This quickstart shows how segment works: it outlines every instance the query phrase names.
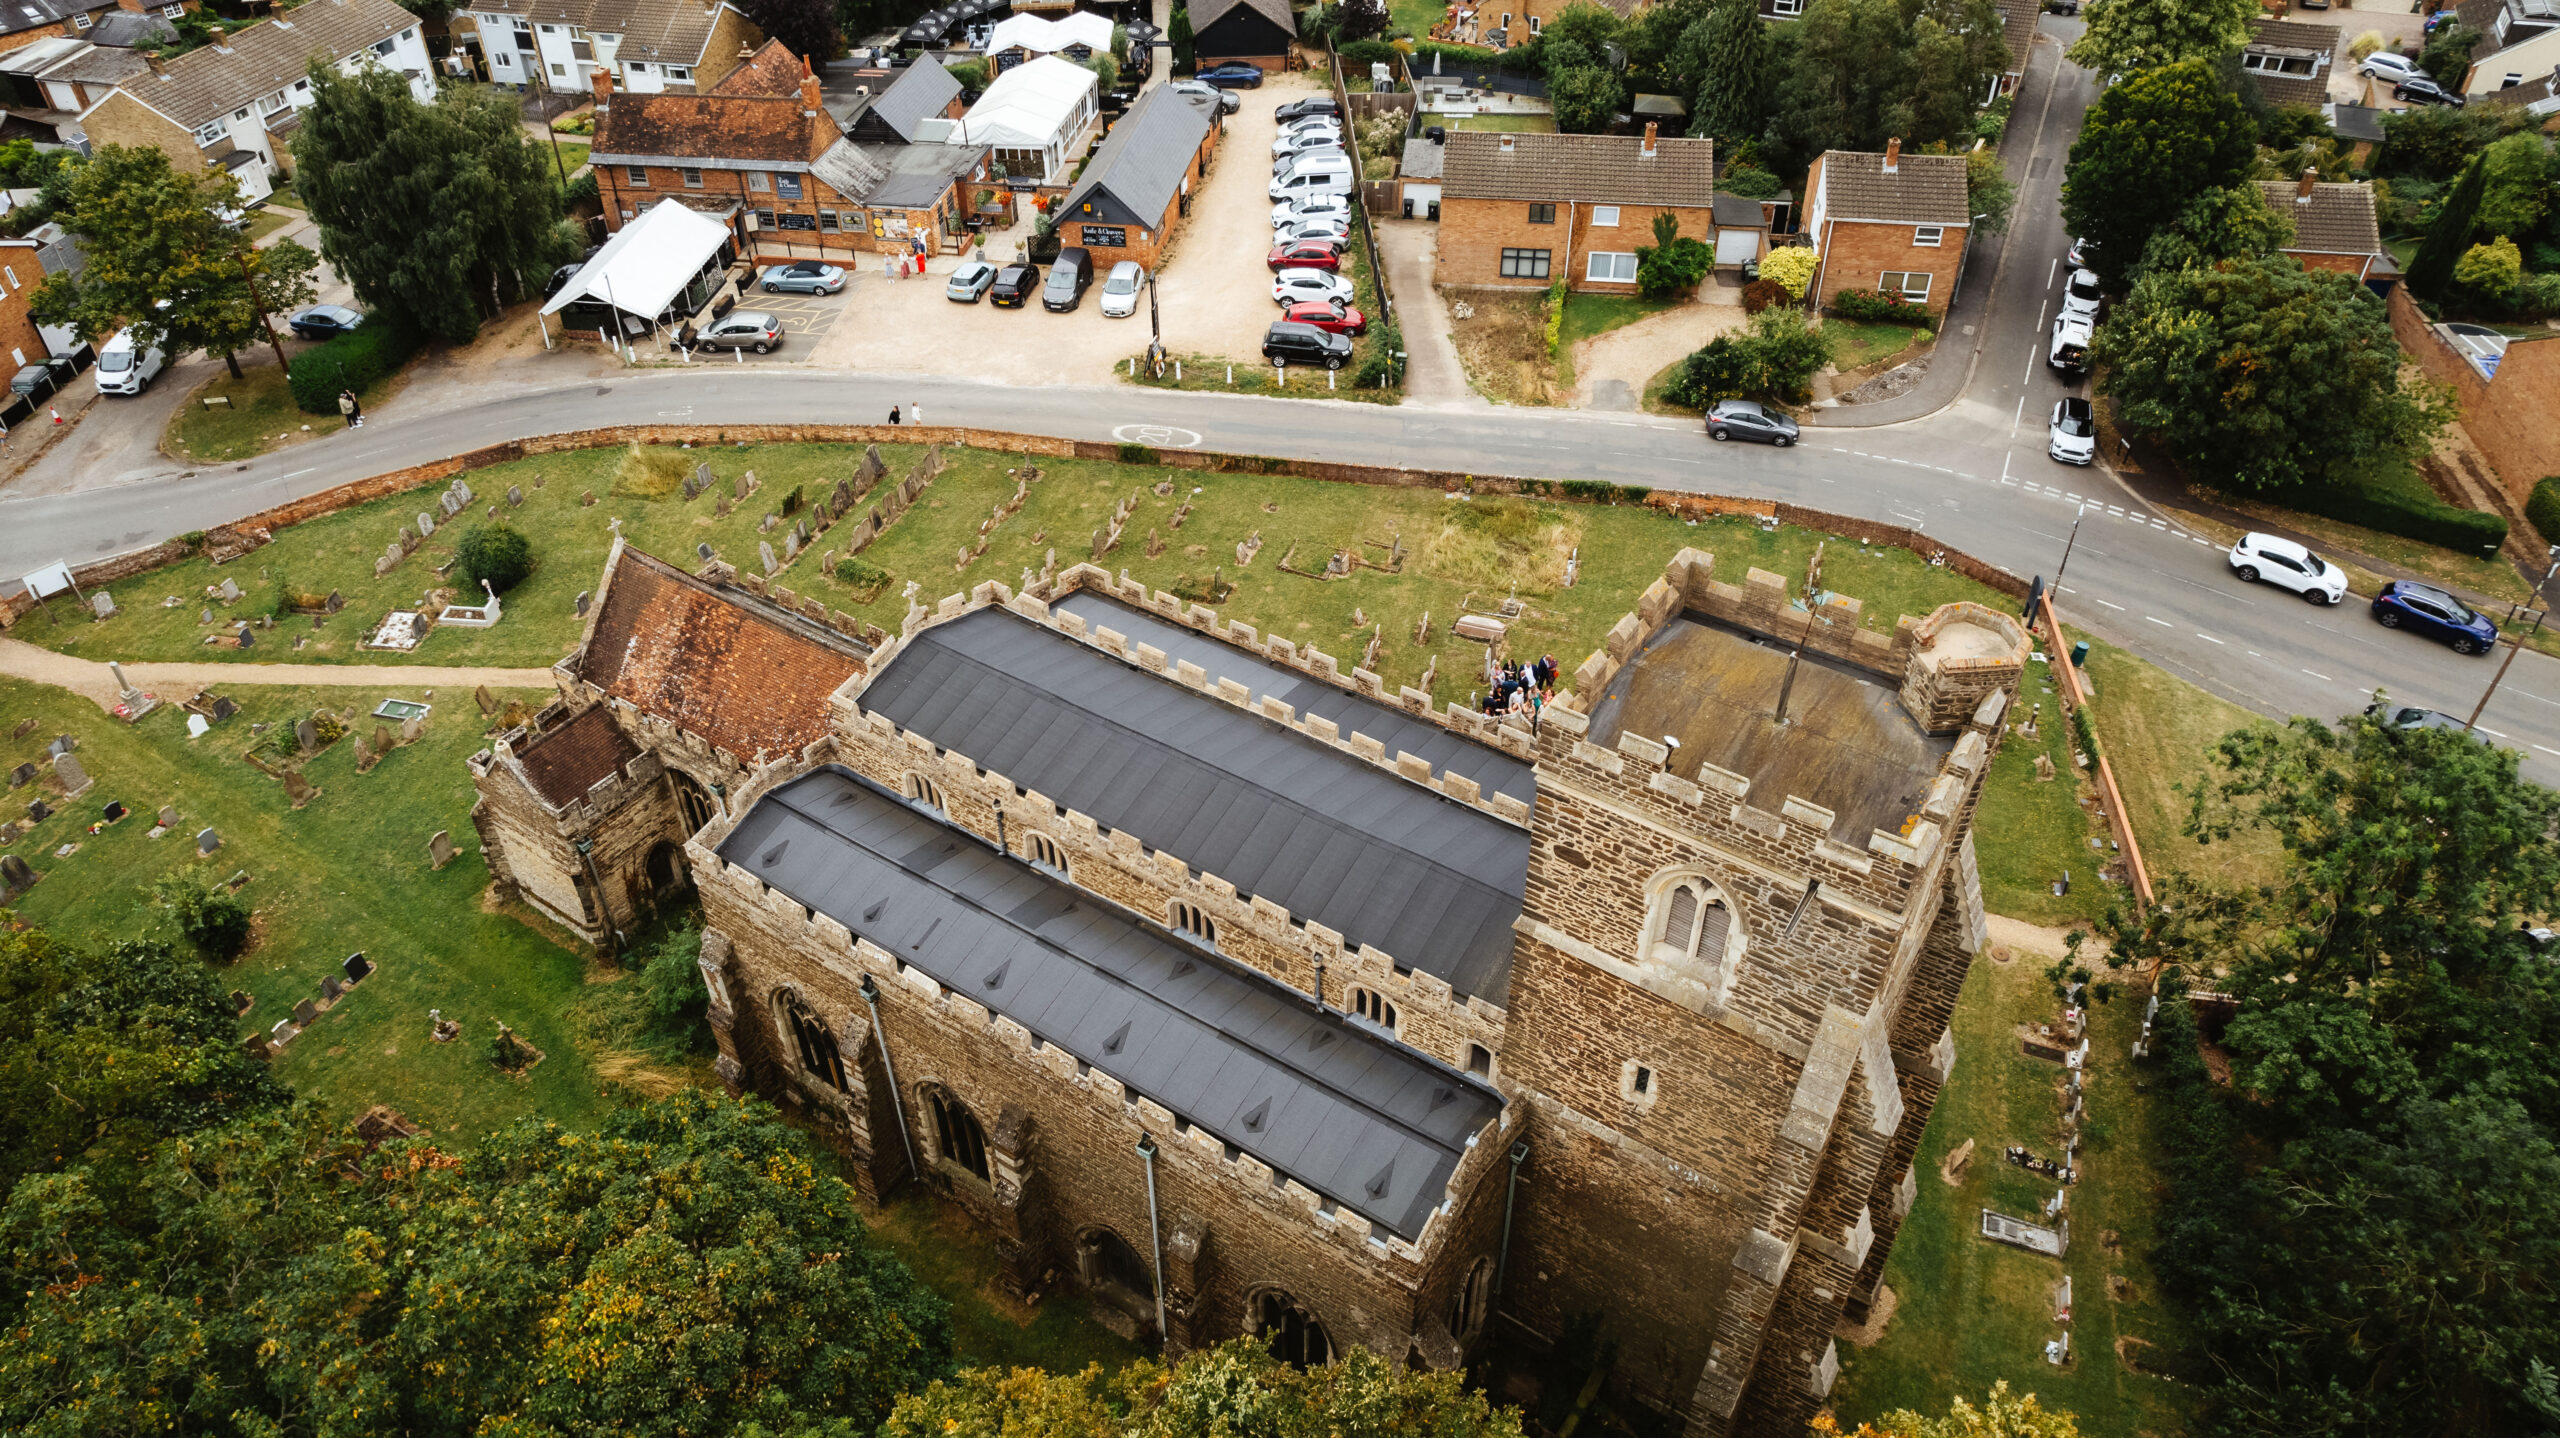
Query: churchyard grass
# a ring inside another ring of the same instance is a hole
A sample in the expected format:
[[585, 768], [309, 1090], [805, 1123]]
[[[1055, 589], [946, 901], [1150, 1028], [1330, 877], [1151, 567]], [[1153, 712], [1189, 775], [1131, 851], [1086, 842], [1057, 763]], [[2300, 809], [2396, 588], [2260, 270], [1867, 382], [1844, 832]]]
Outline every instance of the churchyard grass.
[[[2145, 1072], [2126, 1057], [2141, 1024], [2143, 999], [2126, 993], [2093, 1010], [2081, 1180], [2069, 1193], [2070, 1248], [2060, 1260], [1981, 1239], [1978, 1214], [1985, 1207], [2036, 1223], [2057, 1182], [2003, 1161], [2005, 1146], [2019, 1144], [2047, 1159], [2060, 1159], [2063, 1065], [2023, 1054], [2015, 1026], [2055, 1020], [2059, 1011], [2037, 955], [2019, 952], [2008, 964], [1978, 959], [1965, 986], [1954, 1025], [1961, 1058], [1936, 1107], [1917, 1161], [1918, 1198], [1898, 1237], [1884, 1277], [1899, 1306], [1874, 1348], [1841, 1341], [1842, 1371], [1831, 1400], [1844, 1430], [1898, 1408], [1941, 1414], [1954, 1395], [1979, 1401], [1997, 1379], [2076, 1415], [2088, 1438], [2122, 1438], [2184, 1431], [2194, 1390], [2132, 1369], [2118, 1357], [2119, 1340], [2134, 1360], [2157, 1372], [2184, 1341], [2175, 1309], [2161, 1301], [2150, 1265], [2156, 1183], [2153, 1100], [2134, 1088]], [[2067, 1273], [2072, 1283], [2071, 1363], [2057, 1368], [2044, 1362], [2044, 1345], [2065, 1331], [2055, 1318], [2058, 1285]], [[1940, 1177], [1945, 1159], [1969, 1138], [1976, 1147], [1956, 1186]], [[2110, 1292], [2110, 1275], [2124, 1280], [2123, 1297]]]
[[[2244, 831], [2203, 846], [2183, 834], [2195, 786], [2215, 773], [2208, 764], [2212, 747], [2227, 733], [2246, 726], [2271, 722], [2205, 691], [2152, 664], [2110, 645], [2094, 644], [2088, 667], [2099, 697], [2093, 708], [2099, 732], [2156, 884], [2166, 872], [2182, 870], [2240, 886], [2274, 882], [2281, 874], [2281, 848], [2267, 831]], [[2334, 724], [2339, 714], [2314, 716]]]
[[[1991, 912], [2046, 925], [2084, 925], [2102, 914], [2121, 891], [2099, 879], [2096, 871], [2106, 857], [2090, 849], [2088, 839], [2109, 832], [2080, 802], [2100, 787], [2074, 766], [2070, 730], [2051, 687], [2048, 665], [2030, 661], [2011, 726], [1994, 761], [1976, 814], [1975, 839], [1985, 907]], [[2015, 731], [2039, 702], [2042, 708], [2035, 738]], [[2055, 896], [2050, 886], [2067, 868], [2074, 884], [2067, 896]], [[2050, 762], [2052, 779], [2040, 779], [2034, 761], [2040, 754]]]
[[953, 1207], [909, 1189], [886, 1205], [865, 1214], [875, 1235], [950, 1304], [957, 1357], [963, 1366], [1038, 1367], [1054, 1372], [1074, 1372], [1093, 1362], [1112, 1369], [1141, 1354], [1137, 1344], [1121, 1339], [1088, 1316], [1089, 1300], [1070, 1284], [1054, 1288], [1037, 1305], [1026, 1305], [1007, 1294], [1000, 1285], [997, 1253], [987, 1234]]

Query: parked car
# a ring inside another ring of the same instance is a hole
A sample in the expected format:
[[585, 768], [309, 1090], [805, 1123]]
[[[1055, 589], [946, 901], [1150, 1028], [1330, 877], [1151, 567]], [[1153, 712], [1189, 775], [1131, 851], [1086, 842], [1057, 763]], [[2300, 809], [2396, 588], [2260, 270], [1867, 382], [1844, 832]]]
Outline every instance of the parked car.
[[1275, 177], [1268, 191], [1268, 198], [1278, 201], [1305, 196], [1324, 195], [1348, 196], [1354, 185], [1354, 172], [1347, 157], [1339, 152], [1307, 157], [1308, 162]]
[[1341, 124], [1329, 117], [1319, 117], [1284, 126], [1276, 131], [1273, 147], [1274, 155], [1283, 153], [1290, 142], [1311, 137], [1321, 138], [1337, 145], [1342, 144], [1344, 133]]
[[359, 328], [366, 317], [360, 312], [346, 306], [323, 304], [309, 307], [290, 315], [287, 320], [288, 326], [297, 337], [312, 340], [327, 340]]
[[2083, 238], [2075, 238], [2065, 256], [2065, 263], [2076, 269], [2088, 267], [2091, 260], [2099, 250], [2098, 242], [2093, 239]]
[[2101, 298], [2099, 278], [2095, 272], [2081, 267], [2072, 271], [2066, 283], [2062, 304], [2064, 314], [2075, 314], [2094, 320], [2098, 313]]
[[165, 367], [165, 354], [159, 346], [138, 349], [130, 329], [118, 332], [97, 351], [96, 386], [102, 395], [138, 395]]
[[2441, 85], [2433, 78], [2420, 74], [2413, 74], [2394, 82], [2392, 97], [2411, 104], [2443, 105], [2458, 109], [2466, 107], [2466, 97]]
[[560, 265], [547, 281], [543, 291], [543, 298], [547, 300], [556, 295], [584, 266], [584, 261]]
[[1316, 96], [1285, 103], [1275, 109], [1275, 119], [1283, 124], [1310, 117], [1319, 116], [1340, 118], [1340, 106], [1330, 96]]
[[839, 267], [814, 260], [801, 260], [766, 270], [761, 285], [766, 293], [793, 292], [828, 296], [842, 291], [846, 280], [846, 272]]
[[1234, 114], [1240, 109], [1241, 97], [1232, 91], [1197, 80], [1170, 81], [1167, 88], [1191, 98], [1216, 101], [1220, 114]]
[[2057, 315], [2052, 326], [2047, 363], [2068, 382], [2075, 383], [2086, 375], [2088, 368], [2088, 347], [2092, 340], [2092, 325], [2087, 317], [2067, 314]]
[[768, 312], [736, 310], [702, 330], [694, 343], [700, 348], [746, 349], [761, 355], [782, 344], [785, 332], [780, 317]]
[[1124, 260], [1115, 264], [1103, 283], [1099, 308], [1106, 318], [1123, 318], [1133, 315], [1147, 274], [1137, 262]]
[[990, 305], [997, 307], [1021, 307], [1040, 286], [1041, 274], [1038, 266], [1026, 262], [1006, 266], [1001, 269], [988, 292]]
[[1275, 174], [1292, 167], [1301, 157], [1322, 154], [1342, 155], [1347, 153], [1343, 140], [1339, 135], [1313, 135], [1294, 137], [1284, 135], [1274, 140], [1273, 149]]
[[2096, 447], [2096, 437], [2090, 400], [2075, 396], [2062, 399], [2054, 406], [2049, 423], [2049, 456], [2064, 463], [2085, 466], [2093, 464]]
[[2387, 710], [2380, 704], [2368, 705], [2364, 713], [2389, 729], [2411, 731], [2432, 729], [2466, 733], [2484, 745], [2487, 741], [2461, 719], [2443, 712], [2414, 706], [2398, 706]]
[[1267, 256], [1267, 267], [1274, 271], [1296, 268], [1336, 271], [1342, 263], [1342, 243], [1329, 239], [1302, 239], [1283, 243], [1274, 247]]
[[1283, 320], [1270, 325], [1263, 343], [1263, 355], [1277, 366], [1284, 367], [1290, 364], [1319, 365], [1328, 370], [1340, 370], [1350, 361], [1354, 347], [1348, 337], [1311, 326]]
[[2227, 556], [2229, 565], [2245, 582], [2264, 582], [2296, 593], [2315, 604], [2330, 605], [2341, 602], [2348, 588], [2343, 570], [2299, 544], [2273, 535], [2250, 532], [2233, 545]]
[[1282, 270], [1274, 276], [1273, 295], [1275, 302], [1283, 306], [1306, 300], [1330, 301], [1338, 298], [1347, 304], [1356, 299], [1354, 287], [1350, 281], [1331, 271], [1308, 268]]
[[1348, 196], [1335, 194], [1320, 194], [1299, 197], [1281, 201], [1272, 207], [1272, 224], [1275, 229], [1280, 229], [1298, 220], [1321, 216], [1342, 216], [1347, 222], [1351, 206]]
[[2414, 58], [2396, 51], [2378, 50], [2358, 65], [2358, 73], [2394, 84], [2425, 72], [2420, 71]]
[[2459, 654], [2485, 654], [2495, 643], [2497, 632], [2493, 623], [2444, 590], [2406, 580], [2387, 583], [2370, 604], [2374, 616], [2384, 627], [2404, 629], [2446, 642]]
[[982, 260], [971, 259], [960, 265], [953, 273], [946, 287], [946, 297], [955, 302], [974, 303], [986, 294], [997, 278], [998, 272], [995, 266]]
[[1768, 443], [1780, 447], [1792, 446], [1799, 434], [1799, 426], [1792, 418], [1769, 410], [1756, 401], [1726, 398], [1711, 405], [1704, 416], [1705, 428], [1712, 440], [1721, 441], [1737, 439]]
[[1347, 247], [1350, 230], [1349, 217], [1336, 215], [1315, 217], [1288, 226], [1275, 233], [1274, 243], [1283, 245], [1304, 240], [1330, 240]]
[[1358, 308], [1342, 300], [1308, 300], [1288, 304], [1283, 313], [1282, 320], [1350, 336], [1360, 336], [1366, 332], [1366, 318]]
[[1078, 308], [1084, 292], [1093, 280], [1093, 265], [1089, 250], [1083, 247], [1062, 247], [1053, 264], [1042, 293], [1043, 307], [1053, 312], [1067, 312]]
[[1200, 71], [1195, 78], [1202, 82], [1222, 89], [1245, 88], [1260, 88], [1264, 81], [1264, 72], [1258, 67], [1248, 63], [1231, 62]]

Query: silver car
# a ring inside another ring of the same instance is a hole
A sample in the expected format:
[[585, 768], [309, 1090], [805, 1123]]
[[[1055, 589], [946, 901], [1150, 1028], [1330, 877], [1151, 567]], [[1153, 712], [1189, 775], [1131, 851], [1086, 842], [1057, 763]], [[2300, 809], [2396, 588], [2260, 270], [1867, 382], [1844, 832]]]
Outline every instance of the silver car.
[[995, 266], [982, 260], [973, 259], [964, 262], [952, 275], [946, 287], [946, 297], [955, 302], [974, 303], [983, 297], [996, 279], [998, 271]]
[[1146, 277], [1144, 269], [1134, 261], [1122, 261], [1115, 264], [1108, 273], [1101, 288], [1100, 311], [1106, 318], [1123, 318], [1133, 315]]
[[842, 268], [813, 260], [801, 260], [766, 270], [761, 288], [767, 293], [792, 292], [820, 295], [830, 295], [841, 292], [846, 282], [846, 273]]
[[747, 349], [759, 355], [782, 344], [784, 329], [779, 318], [769, 312], [735, 311], [700, 332], [696, 340], [697, 348]]

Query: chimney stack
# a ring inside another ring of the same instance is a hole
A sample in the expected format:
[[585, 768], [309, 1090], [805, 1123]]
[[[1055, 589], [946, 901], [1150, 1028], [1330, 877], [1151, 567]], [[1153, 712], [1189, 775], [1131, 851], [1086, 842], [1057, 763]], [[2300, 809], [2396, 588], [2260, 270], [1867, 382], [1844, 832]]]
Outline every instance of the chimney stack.
[[1898, 172], [1898, 163], [1901, 150], [1901, 142], [1899, 137], [1889, 138], [1884, 155], [1882, 169], [1885, 174], [1893, 174]]
[[1511, 133], [1503, 133], [1500, 139], [1499, 146], [1501, 152], [1505, 154], [1513, 153], [1516, 148], [1516, 139]]
[[803, 57], [804, 72], [800, 82], [800, 94], [806, 115], [814, 117], [823, 107], [821, 86], [808, 59]]
[[1657, 154], [1657, 144], [1658, 122], [1648, 120], [1645, 126], [1641, 150], [1642, 157], [1651, 158]]
[[596, 99], [596, 107], [601, 110], [608, 108], [613, 87], [612, 74], [609, 67], [599, 66], [590, 77]]
[[2299, 180], [2296, 204], [2311, 204], [2318, 173], [2316, 167], [2306, 167]]

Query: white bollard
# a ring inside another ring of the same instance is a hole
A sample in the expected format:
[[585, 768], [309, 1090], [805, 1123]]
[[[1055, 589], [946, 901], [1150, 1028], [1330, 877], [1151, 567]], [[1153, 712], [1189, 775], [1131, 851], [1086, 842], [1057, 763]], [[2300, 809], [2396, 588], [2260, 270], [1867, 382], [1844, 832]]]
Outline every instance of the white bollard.
[[1226, 371], [1227, 383], [1231, 388], [1234, 384], [1234, 375], [1232, 363], [1226, 367]]
[[738, 364], [743, 366], [743, 359], [744, 349], [740, 346], [732, 346], [733, 361]]
[[1338, 372], [1330, 369], [1327, 371], [1328, 379], [1328, 390], [1333, 392], [1337, 387], [1336, 380]]
[[1175, 377], [1178, 385], [1182, 380], [1182, 363], [1178, 358], [1175, 362]]

